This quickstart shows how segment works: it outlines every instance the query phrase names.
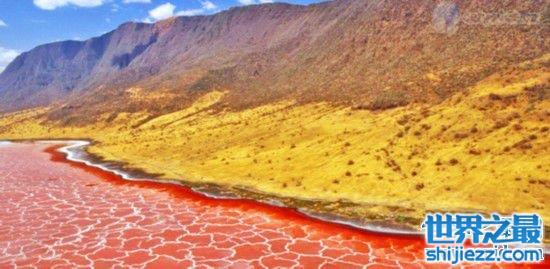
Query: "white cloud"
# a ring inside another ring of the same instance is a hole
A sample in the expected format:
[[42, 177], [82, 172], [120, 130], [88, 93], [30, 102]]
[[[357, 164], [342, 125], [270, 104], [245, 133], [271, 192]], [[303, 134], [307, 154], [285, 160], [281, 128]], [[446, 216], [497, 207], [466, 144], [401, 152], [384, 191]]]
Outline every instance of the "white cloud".
[[1, 47], [0, 48], [0, 72], [2, 72], [7, 66], [12, 61], [20, 54], [18, 52], [14, 50]]
[[259, 0], [259, 2], [263, 4], [264, 3], [272, 3], [275, 1], [273, 0]]
[[7, 27], [7, 25], [4, 21], [0, 19], [0, 27]]
[[33, 0], [33, 3], [39, 8], [47, 10], [53, 10], [59, 7], [61, 7], [69, 5], [74, 5], [80, 7], [94, 7], [99, 6], [108, 1], [106, 0]]
[[206, 13], [209, 11], [214, 11], [218, 9], [218, 6], [209, 0], [205, 0], [200, 2], [201, 4], [201, 8], [189, 9], [179, 11], [175, 13], [176, 6], [169, 2], [161, 5], [149, 11], [149, 15], [146, 19], [142, 20], [147, 23], [150, 23], [169, 18], [173, 16], [194, 16]]
[[201, 2], [202, 9], [207, 10], [213, 10], [217, 8], [217, 5], [216, 5], [212, 2], [208, 0], [204, 1]]
[[180, 11], [175, 14], [178, 16], [193, 16], [203, 14], [207, 12], [208, 11], [215, 10], [219, 7], [212, 2], [207, 0], [205, 1], [201, 1], [201, 8], [195, 9], [189, 9]]
[[127, 4], [134, 3], [147, 3], [145, 4], [151, 3], [151, 0], [123, 0], [123, 3]]
[[154, 22], [160, 20], [166, 19], [171, 17], [174, 16], [174, 13], [176, 6], [171, 3], [167, 2], [167, 3], [160, 5], [153, 9], [149, 11], [149, 17], [145, 19], [145, 22]]
[[250, 5], [255, 4], [255, 0], [239, 0], [237, 1], [243, 5]]

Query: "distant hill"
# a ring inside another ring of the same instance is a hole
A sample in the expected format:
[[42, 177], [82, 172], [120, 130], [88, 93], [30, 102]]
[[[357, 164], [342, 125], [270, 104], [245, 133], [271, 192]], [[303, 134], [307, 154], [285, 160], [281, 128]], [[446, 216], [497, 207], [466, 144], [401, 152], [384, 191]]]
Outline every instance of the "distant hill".
[[[228, 91], [218, 107], [233, 109], [252, 107], [283, 99], [294, 99], [300, 102], [323, 101], [345, 104], [359, 108], [382, 109], [414, 102], [437, 102], [489, 75], [524, 61], [539, 57], [549, 50], [548, 25], [545, 18], [536, 24], [509, 23], [501, 24], [471, 19], [480, 14], [542, 13], [547, 7], [546, 1], [478, 1], [470, 0], [447, 2], [420, 0], [409, 1], [353, 0], [340, 0], [305, 6], [278, 3], [238, 7], [209, 16], [177, 17], [151, 24], [139, 23], [125, 23], [112, 32], [84, 41], [66, 41], [42, 45], [17, 57], [0, 76], [0, 111], [10, 111], [58, 103], [49, 117], [56, 119], [88, 120], [100, 112], [115, 111], [131, 111], [168, 112], [182, 109], [208, 91], [217, 90]], [[140, 99], [127, 97], [137, 94], [145, 97]]]

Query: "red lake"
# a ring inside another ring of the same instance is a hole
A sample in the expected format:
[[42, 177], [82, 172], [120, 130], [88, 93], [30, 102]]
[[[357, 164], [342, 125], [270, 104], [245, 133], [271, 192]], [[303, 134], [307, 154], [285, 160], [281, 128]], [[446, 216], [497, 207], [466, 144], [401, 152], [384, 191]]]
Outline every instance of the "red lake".
[[[293, 210], [264, 204], [250, 200], [210, 198], [182, 186], [154, 182], [130, 181], [101, 169], [66, 160], [65, 155], [56, 151], [57, 145], [36, 143], [14, 143], [0, 146], [0, 257], [0, 268], [189, 268], [434, 268], [447, 268], [447, 265], [427, 264], [423, 262], [424, 241], [422, 237], [375, 233], [311, 218]], [[546, 263], [537, 265], [506, 265], [510, 267], [542, 268], [550, 265], [547, 258]], [[505, 265], [478, 265], [469, 267], [484, 268], [499, 268]]]

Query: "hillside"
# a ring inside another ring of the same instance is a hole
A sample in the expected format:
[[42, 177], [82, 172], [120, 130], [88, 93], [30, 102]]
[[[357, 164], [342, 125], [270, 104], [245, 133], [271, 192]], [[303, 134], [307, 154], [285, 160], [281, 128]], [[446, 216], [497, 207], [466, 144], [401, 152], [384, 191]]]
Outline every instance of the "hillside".
[[[542, 12], [546, 7], [543, 1], [456, 1], [456, 6], [438, 8], [438, 1], [421, 0], [409, 1], [391, 1], [341, 0], [306, 6], [300, 6], [278, 3], [234, 8], [210, 16], [178, 17], [152, 24], [127, 23], [102, 36], [84, 41], [67, 41], [43, 45], [20, 55], [0, 76], [0, 111], [11, 111], [45, 105], [61, 100], [49, 118], [75, 124], [92, 119], [100, 112], [133, 112], [145, 109], [158, 114], [175, 111], [184, 108], [206, 92], [214, 90], [227, 91], [218, 107], [237, 110], [289, 99], [305, 103], [322, 101], [375, 109], [402, 105], [412, 102], [438, 102], [491, 74], [523, 61], [539, 57], [548, 50], [548, 24], [458, 24], [456, 31], [441, 32], [440, 22], [446, 24], [484, 12], [488, 14]], [[135, 88], [141, 89], [139, 95], [149, 95], [157, 98], [131, 99]], [[375, 99], [380, 96], [387, 96], [388, 101], [382, 104]]]
[[547, 177], [550, 167], [550, 142], [548, 133], [550, 126], [550, 55], [526, 62], [502, 72], [494, 74], [437, 105], [412, 104], [399, 108], [373, 112], [325, 103], [299, 104], [294, 101], [284, 101], [240, 111], [218, 112], [216, 107], [228, 92], [214, 92], [203, 95], [190, 108], [159, 116], [146, 112], [112, 114], [104, 112], [96, 123], [77, 127], [58, 124], [43, 120], [53, 108], [29, 110], [10, 114], [0, 120], [0, 139], [59, 138], [91, 138], [97, 142], [88, 150], [107, 161], [124, 162], [126, 168], [139, 169], [169, 179], [176, 179], [188, 182], [217, 184], [238, 192], [244, 190], [267, 194], [283, 200], [287, 197], [309, 202], [290, 204], [357, 220], [395, 222], [416, 227], [426, 211], [523, 212], [538, 212], [549, 223], [550, 182]]

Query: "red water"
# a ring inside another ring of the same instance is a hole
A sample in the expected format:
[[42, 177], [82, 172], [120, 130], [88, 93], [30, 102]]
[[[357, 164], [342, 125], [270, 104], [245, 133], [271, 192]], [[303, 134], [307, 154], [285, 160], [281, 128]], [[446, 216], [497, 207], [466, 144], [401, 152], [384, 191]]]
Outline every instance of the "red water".
[[[246, 200], [224, 200], [209, 198], [180, 186], [149, 182], [128, 181], [103, 170], [68, 161], [53, 148], [38, 144], [14, 144], [0, 148], [0, 268], [25, 267], [52, 268], [188, 268], [290, 268], [421, 268], [446, 267], [422, 263], [423, 238], [413, 236], [398, 236], [373, 233], [312, 219], [290, 209], [280, 208]], [[500, 266], [488, 265], [483, 267], [493, 268]], [[538, 266], [548, 268], [550, 263]]]

